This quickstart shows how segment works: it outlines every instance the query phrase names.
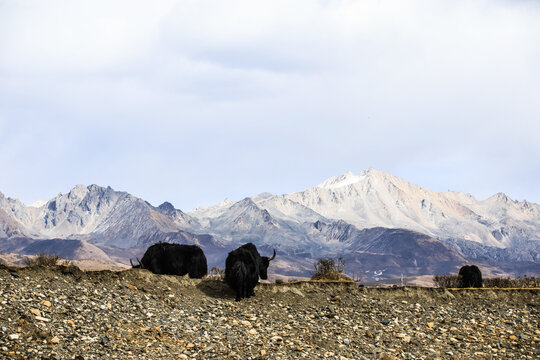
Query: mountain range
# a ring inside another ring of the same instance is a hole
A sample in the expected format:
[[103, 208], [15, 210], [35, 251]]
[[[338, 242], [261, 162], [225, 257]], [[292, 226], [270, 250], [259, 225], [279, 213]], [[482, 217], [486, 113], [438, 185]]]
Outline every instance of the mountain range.
[[465, 263], [475, 262], [482, 265], [489, 273], [514, 276], [540, 274], [540, 205], [525, 201], [518, 202], [501, 193], [481, 201], [469, 194], [454, 192], [441, 193], [428, 190], [386, 173], [371, 169], [357, 174], [349, 173], [333, 177], [314, 187], [290, 194], [276, 195], [266, 193], [236, 201], [226, 200], [214, 206], [196, 209], [186, 213], [166, 202], [156, 207], [137, 197], [108, 187], [76, 185], [68, 194], [61, 194], [48, 201], [29, 206], [0, 194], [0, 252], [31, 254], [42, 252], [58, 253], [62, 257], [76, 259], [86, 258], [129, 263], [129, 258], [141, 256], [147, 246], [159, 241], [198, 244], [205, 250], [210, 265], [223, 266], [227, 252], [248, 241], [254, 242], [263, 254], [276, 249], [279, 255], [273, 264], [274, 272], [290, 275], [309, 275], [316, 259], [323, 257], [343, 257], [347, 263], [345, 271], [351, 275], [360, 274], [369, 279], [399, 276], [452, 273]]

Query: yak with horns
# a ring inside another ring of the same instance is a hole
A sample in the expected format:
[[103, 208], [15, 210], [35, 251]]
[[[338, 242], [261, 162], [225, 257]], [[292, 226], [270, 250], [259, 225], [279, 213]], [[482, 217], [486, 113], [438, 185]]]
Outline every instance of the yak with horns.
[[182, 276], [188, 274], [190, 278], [201, 278], [207, 274], [207, 260], [205, 255], [201, 248], [195, 245], [191, 245], [164, 243], [158, 243], [149, 247], [140, 261], [138, 265], [131, 264], [133, 268], [142, 268], [147, 269], [156, 274], [161, 274], [178, 275]]
[[267, 279], [267, 271], [270, 262], [275, 258], [276, 254], [275, 249], [272, 257], [261, 257], [255, 245], [251, 243], [247, 243], [229, 253], [226, 260], [225, 275], [225, 281], [236, 293], [236, 301], [239, 301], [243, 298], [247, 298], [255, 295], [254, 290], [259, 281], [259, 277], [262, 279]]

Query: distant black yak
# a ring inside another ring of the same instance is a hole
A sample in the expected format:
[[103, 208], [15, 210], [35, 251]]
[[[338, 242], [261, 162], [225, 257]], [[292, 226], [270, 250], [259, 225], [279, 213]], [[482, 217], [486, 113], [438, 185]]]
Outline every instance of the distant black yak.
[[178, 275], [182, 276], [188, 273], [190, 278], [201, 278], [207, 274], [207, 260], [201, 248], [195, 245], [190, 245], [163, 243], [156, 243], [148, 248], [137, 266], [132, 264], [133, 268], [142, 268], [147, 269], [156, 274], [163, 274]]
[[275, 249], [272, 257], [261, 257], [255, 245], [251, 243], [248, 243], [243, 245], [235, 250], [230, 252], [226, 260], [225, 275], [225, 280], [230, 287], [236, 291], [236, 301], [239, 301], [243, 298], [247, 298], [255, 295], [254, 288], [260, 279], [267, 279], [267, 270], [270, 262], [275, 258], [276, 254]]
[[476, 288], [482, 287], [482, 275], [480, 269], [475, 265], [464, 265], [459, 271], [460, 287], [464, 288], [469, 287], [478, 287]]

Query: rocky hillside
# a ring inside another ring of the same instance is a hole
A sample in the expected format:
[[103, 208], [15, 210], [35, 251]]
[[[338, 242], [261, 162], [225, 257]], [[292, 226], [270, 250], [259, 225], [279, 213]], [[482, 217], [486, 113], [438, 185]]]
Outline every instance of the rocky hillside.
[[256, 297], [238, 303], [229, 289], [219, 280], [194, 280], [181, 277], [155, 275], [143, 270], [83, 272], [74, 267], [12, 269], [0, 268], [0, 358], [19, 359], [258, 359], [415, 359], [439, 358], [443, 359], [537, 359], [540, 355], [540, 290], [495, 290], [491, 289], [449, 290], [426, 288], [360, 288], [351, 283], [317, 283], [309, 282], [274, 284], [262, 284], [256, 288]]

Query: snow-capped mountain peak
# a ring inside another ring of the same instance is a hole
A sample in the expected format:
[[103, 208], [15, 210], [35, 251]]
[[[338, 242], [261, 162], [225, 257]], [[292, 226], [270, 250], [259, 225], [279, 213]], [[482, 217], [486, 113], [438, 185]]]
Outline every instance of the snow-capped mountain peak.
[[444, 239], [464, 239], [502, 248], [530, 239], [538, 239], [540, 232], [540, 205], [513, 201], [506, 194], [499, 193], [484, 201], [480, 201], [468, 194], [454, 192], [440, 193], [428, 190], [392, 175], [369, 168], [357, 175], [351, 172], [331, 178], [314, 187], [295, 193], [283, 195], [288, 199], [306, 207], [327, 218], [337, 220], [344, 220], [360, 229], [373, 227], [402, 228], [420, 232]]
[[365, 174], [363, 173], [357, 175], [350, 171], [349, 171], [344, 174], [339, 176], [334, 176], [316, 186], [319, 188], [326, 189], [334, 189], [350, 185], [359, 182], [365, 178]]
[[38, 200], [29, 205], [27, 206], [34, 208], [39, 208], [45, 205], [48, 202], [45, 200]]

